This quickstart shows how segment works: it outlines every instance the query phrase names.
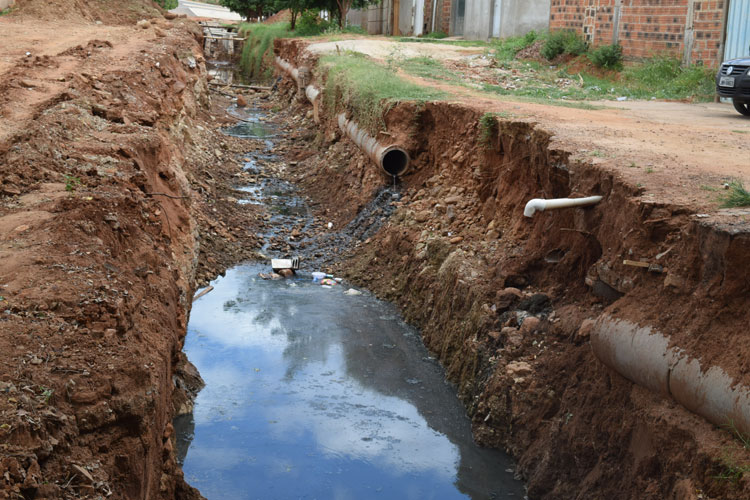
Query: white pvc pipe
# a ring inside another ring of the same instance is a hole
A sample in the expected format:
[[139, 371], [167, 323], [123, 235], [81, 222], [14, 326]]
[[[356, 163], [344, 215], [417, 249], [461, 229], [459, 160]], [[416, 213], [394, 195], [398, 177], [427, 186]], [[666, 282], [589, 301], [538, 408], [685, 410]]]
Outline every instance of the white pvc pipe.
[[543, 199], [531, 199], [526, 205], [524, 211], [524, 216], [528, 217], [532, 217], [536, 212], [541, 211], [564, 208], [586, 206], [596, 204], [602, 200], [602, 196], [590, 196], [590, 197], [570, 199], [572, 198], [552, 199], [547, 200]]
[[301, 88], [301, 82], [299, 74], [299, 70], [290, 64], [290, 63], [278, 56], [276, 56], [275, 61], [278, 67], [279, 67], [288, 73], [297, 84], [298, 88]]

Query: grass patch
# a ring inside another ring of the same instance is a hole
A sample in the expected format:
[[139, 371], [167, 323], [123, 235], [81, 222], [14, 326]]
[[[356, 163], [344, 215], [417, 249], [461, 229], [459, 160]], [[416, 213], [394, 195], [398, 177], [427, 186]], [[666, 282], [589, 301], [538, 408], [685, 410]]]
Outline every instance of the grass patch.
[[414, 57], [395, 62], [396, 65], [408, 73], [415, 76], [462, 85], [466, 82], [456, 73], [447, 69], [440, 61], [429, 57]]
[[516, 37], [509, 37], [504, 39], [500, 39], [494, 42], [494, 56], [497, 61], [508, 61], [513, 60], [520, 51], [530, 46], [544, 36], [533, 30], [524, 35]]
[[[723, 208], [727, 208], [746, 207], [750, 206], [750, 192], [747, 191], [740, 180], [734, 180], [729, 183], [729, 190], [728, 194], [721, 196], [719, 200]], [[746, 446], [749, 442], [745, 442]]]
[[245, 78], [261, 81], [270, 79], [273, 69], [273, 39], [293, 36], [288, 23], [278, 23], [267, 25], [256, 23], [245, 23], [240, 26], [240, 35], [247, 38], [240, 59], [240, 67]]
[[678, 59], [670, 57], [657, 57], [640, 64], [628, 67], [623, 71], [622, 80], [623, 94], [634, 98], [685, 99], [712, 100], [715, 93], [714, 70], [696, 65], [682, 67]]
[[480, 131], [479, 138], [479, 144], [488, 149], [491, 147], [492, 139], [498, 132], [498, 124], [497, 115], [494, 113], [485, 113], [479, 120]]
[[413, 101], [422, 102], [436, 100], [445, 97], [445, 93], [408, 82], [399, 77], [392, 71], [376, 63], [362, 54], [350, 52], [342, 55], [330, 55], [320, 58], [318, 69], [325, 81], [324, 98], [325, 105], [333, 114], [341, 106], [351, 111], [361, 126], [373, 133], [384, 127], [383, 117], [386, 110], [395, 103], [402, 101]]

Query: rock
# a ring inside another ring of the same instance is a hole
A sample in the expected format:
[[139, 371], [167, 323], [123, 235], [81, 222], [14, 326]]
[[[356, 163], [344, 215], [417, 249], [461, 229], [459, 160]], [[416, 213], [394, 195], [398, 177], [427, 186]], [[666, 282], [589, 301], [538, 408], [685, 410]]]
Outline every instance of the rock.
[[294, 271], [291, 269], [282, 269], [278, 271], [278, 274], [285, 278], [289, 278], [293, 276], [294, 276]]
[[247, 106], [247, 102], [245, 98], [242, 95], [238, 95], [237, 98], [237, 106], [240, 107], [245, 107]]
[[147, 20], [140, 20], [137, 22], [137, 26], [143, 29], [148, 29], [150, 26], [151, 25], [149, 21]]
[[497, 292], [496, 297], [495, 304], [498, 312], [503, 312], [510, 309], [521, 300], [523, 296], [522, 292], [516, 288], [509, 287]]
[[676, 291], [680, 291], [686, 289], [685, 281], [683, 278], [673, 273], [668, 273], [664, 281], [664, 286], [666, 287], [675, 289]]
[[549, 306], [550, 302], [549, 297], [545, 294], [537, 293], [521, 301], [518, 306], [518, 309], [522, 310], [527, 311], [533, 314], [536, 314], [541, 312]]
[[415, 215], [415, 220], [420, 223], [423, 223], [430, 219], [431, 213], [429, 210], [422, 210], [424, 211], [417, 212]]
[[449, 196], [443, 200], [444, 204], [449, 205], [453, 205], [458, 204], [461, 200], [462, 202], [462, 197], [460, 196]]
[[176, 19], [178, 16], [178, 15], [172, 12], [166, 12], [164, 15], [165, 19], [170, 20]]
[[512, 347], [518, 347], [522, 345], [523, 341], [523, 337], [520, 333], [517, 328], [511, 327], [503, 327], [500, 332], [501, 337], [504, 339], [505, 345]]
[[532, 367], [529, 363], [522, 361], [514, 361], [509, 363], [506, 367], [506, 374], [512, 377], [522, 376], [530, 374], [532, 371]]
[[541, 322], [540, 319], [533, 316], [530, 316], [524, 319], [519, 330], [521, 334], [526, 335], [533, 333], [539, 328]]
[[344, 293], [345, 295], [354, 296], [362, 295], [362, 292], [358, 290], [353, 289], [349, 289], [345, 292]]
[[450, 244], [457, 244], [463, 241], [464, 238], [461, 236], [458, 236], [454, 237], [449, 240]]
[[25, 224], [23, 225], [21, 225], [15, 228], [13, 231], [19, 233], [23, 232], [31, 228], [30, 227], [30, 226]]
[[576, 334], [576, 339], [584, 339], [589, 338], [594, 329], [595, 321], [594, 319], [586, 319], [582, 321], [582, 322]]
[[491, 240], [495, 240], [500, 238], [500, 234], [497, 230], [493, 229], [491, 229], [486, 233], [487, 239]]
[[0, 188], [0, 193], [1, 193], [8, 196], [16, 196], [21, 194], [21, 190], [16, 186], [12, 184], [6, 184], [1, 187]]
[[24, 88], [29, 89], [35, 88], [36, 86], [35, 84], [26, 80], [19, 80], [19, 85]]
[[161, 28], [157, 27], [155, 27], [154, 30], [155, 33], [158, 37], [162, 38], [166, 37], [166, 32], [164, 32]]
[[35, 365], [39, 365], [43, 363], [43, 360], [34, 355], [30, 361], [30, 364]]
[[488, 336], [495, 341], [496, 341], [500, 340], [501, 336], [501, 332], [497, 331], [490, 331], [489, 333], [488, 331]]

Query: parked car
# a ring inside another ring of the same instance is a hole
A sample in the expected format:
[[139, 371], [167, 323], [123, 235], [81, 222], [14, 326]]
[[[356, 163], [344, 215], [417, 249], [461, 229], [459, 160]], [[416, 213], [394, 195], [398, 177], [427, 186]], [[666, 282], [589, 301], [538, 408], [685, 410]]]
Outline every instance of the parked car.
[[746, 116], [750, 116], [750, 57], [730, 60], [722, 63], [716, 78], [717, 92], [720, 97], [731, 98], [735, 108], [738, 112]]

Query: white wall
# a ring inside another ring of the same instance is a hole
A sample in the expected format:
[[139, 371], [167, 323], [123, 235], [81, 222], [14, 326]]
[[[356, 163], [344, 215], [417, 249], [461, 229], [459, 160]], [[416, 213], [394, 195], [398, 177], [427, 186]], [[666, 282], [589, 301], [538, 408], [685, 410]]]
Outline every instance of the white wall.
[[0, 0], [0, 10], [4, 10], [6, 8], [15, 4], [15, 0]]
[[522, 35], [531, 30], [545, 30], [549, 27], [550, 0], [501, 0], [497, 2], [493, 0], [466, 0], [465, 17], [463, 33], [464, 38], [468, 39], [485, 40], [492, 36], [492, 23], [494, 6], [499, 3], [501, 13], [500, 38]]

